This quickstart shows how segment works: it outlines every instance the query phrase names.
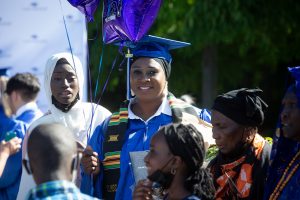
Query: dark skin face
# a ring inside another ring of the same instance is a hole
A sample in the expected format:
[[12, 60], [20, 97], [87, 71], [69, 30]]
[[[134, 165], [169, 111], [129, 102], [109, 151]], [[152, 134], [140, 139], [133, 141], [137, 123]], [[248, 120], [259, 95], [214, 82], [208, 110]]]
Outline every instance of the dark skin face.
[[[164, 172], [170, 172], [175, 169], [176, 171], [172, 182], [170, 187], [164, 192], [168, 192], [168, 199], [182, 199], [187, 196], [191, 194], [184, 186], [184, 181], [186, 177], [187, 168], [181, 157], [173, 155], [170, 151], [165, 138], [162, 133], [159, 132], [153, 136], [151, 140], [150, 146], [150, 150], [144, 159], [147, 169], [149, 175], [153, 174], [157, 170], [161, 170]], [[133, 199], [136, 200], [152, 199], [152, 183], [148, 180], [143, 180], [138, 183], [136, 187], [133, 195]]]
[[75, 72], [69, 64], [57, 64], [53, 72], [51, 79], [51, 88], [52, 94], [59, 103], [66, 104], [71, 104], [75, 99], [79, 91], [79, 86], [77, 77]]
[[149, 153], [145, 156], [144, 161], [146, 165], [149, 176], [150, 175], [154, 172], [159, 169], [161, 169], [164, 167], [163, 171], [170, 171], [170, 168], [172, 163], [168, 161], [175, 157], [171, 153], [164, 137], [162, 134], [158, 133], [153, 136], [151, 140]]
[[245, 141], [245, 128], [221, 113], [217, 111], [213, 110], [212, 113], [211, 120], [213, 128], [212, 130], [213, 134], [213, 137], [221, 153], [226, 154], [233, 152], [240, 142], [241, 143]]
[[149, 58], [139, 58], [131, 65], [130, 74], [130, 80], [131, 88], [134, 93], [139, 100], [153, 101], [157, 100], [161, 101], [161, 100], [164, 96], [164, 90], [166, 86], [167, 81], [166, 80], [165, 74], [163, 69], [158, 62], [153, 59]]
[[283, 135], [286, 137], [297, 141], [300, 142], [300, 109], [298, 104], [298, 100], [296, 94], [290, 91], [291, 92], [287, 92], [283, 100], [282, 101], [282, 106], [281, 119]]

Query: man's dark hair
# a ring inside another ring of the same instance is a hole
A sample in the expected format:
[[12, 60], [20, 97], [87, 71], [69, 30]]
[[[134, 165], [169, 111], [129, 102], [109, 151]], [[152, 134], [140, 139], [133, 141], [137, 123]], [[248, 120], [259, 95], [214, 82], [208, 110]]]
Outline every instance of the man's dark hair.
[[37, 96], [40, 90], [40, 85], [39, 81], [37, 77], [30, 73], [17, 73], [17, 74], [10, 78], [7, 84], [6, 93], [9, 95], [14, 91], [20, 92], [23, 101], [28, 102], [34, 100]]

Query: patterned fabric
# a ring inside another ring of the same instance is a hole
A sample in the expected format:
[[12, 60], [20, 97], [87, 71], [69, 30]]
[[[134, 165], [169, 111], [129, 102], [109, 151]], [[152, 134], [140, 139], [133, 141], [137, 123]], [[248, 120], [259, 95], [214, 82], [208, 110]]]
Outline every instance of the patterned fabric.
[[[121, 134], [126, 131], [127, 127], [128, 117], [128, 101], [124, 101], [121, 106], [118, 112], [113, 113], [111, 117], [109, 122], [105, 140], [106, 141], [104, 144], [105, 158], [103, 161], [103, 165], [105, 170], [111, 169], [115, 169], [120, 168], [120, 150], [122, 147], [124, 138], [124, 134]], [[114, 143], [114, 145], [111, 144]]]
[[65, 181], [50, 181], [52, 182], [48, 182], [41, 184], [35, 188], [31, 189], [26, 198], [26, 200], [52, 199], [53, 200], [88, 200], [97, 199], [81, 193], [77, 187], [71, 182]]
[[[300, 185], [300, 168], [298, 168], [298, 170], [294, 173], [292, 177], [289, 181], [285, 186], [278, 199], [279, 200], [299, 200], [300, 194], [300, 189], [299, 191]], [[295, 164], [291, 167], [293, 167], [298, 164], [300, 163], [300, 162], [299, 158]]]
[[[279, 137], [275, 135], [273, 139], [274, 142], [273, 142], [271, 158], [271, 164], [269, 168], [267, 178], [265, 190], [264, 195], [264, 200], [268, 199], [275, 188], [285, 170], [292, 159], [300, 149], [300, 143], [297, 142], [293, 140], [280, 136]], [[279, 127], [277, 131], [281, 131]], [[295, 197], [300, 196], [295, 194]], [[300, 179], [298, 179], [298, 182], [300, 182]], [[288, 187], [289, 183], [286, 187]], [[291, 196], [292, 194], [288, 195]]]
[[[282, 136], [282, 133], [280, 133], [281, 128], [279, 127], [277, 130], [279, 137], [275, 136], [273, 137], [278, 139], [274, 142], [272, 149], [272, 160], [271, 164], [269, 168], [266, 184], [264, 196], [264, 200], [268, 200], [273, 193], [282, 176], [289, 165], [290, 162], [300, 149], [300, 143]], [[295, 200], [299, 199], [300, 194], [296, 188], [300, 186], [300, 170], [299, 167], [290, 180], [288, 181], [282, 190], [278, 198], [280, 200], [287, 199], [291, 200]], [[300, 160], [297, 160], [291, 167], [291, 169], [295, 167], [295, 165], [299, 164]]]
[[218, 158], [220, 157], [220, 153], [210, 164], [209, 167], [214, 177], [216, 188], [217, 189], [216, 194], [216, 199], [218, 200], [248, 198], [250, 194], [253, 181], [253, 171], [254, 165], [256, 161], [261, 159], [263, 150], [265, 146], [266, 142], [259, 134], [256, 134], [253, 142], [250, 148], [246, 152], [243, 156], [233, 162], [229, 163], [222, 164], [218, 164]]
[[128, 116], [128, 107], [129, 101], [124, 101], [121, 105], [119, 111], [112, 114], [111, 118], [110, 118], [108, 126], [105, 137], [105, 141], [103, 145], [104, 159], [102, 163], [104, 168], [104, 177], [103, 181], [105, 186], [104, 190], [106, 199], [114, 199], [118, 181], [120, 176], [120, 166], [121, 150], [124, 143], [125, 137], [125, 133], [127, 128]]

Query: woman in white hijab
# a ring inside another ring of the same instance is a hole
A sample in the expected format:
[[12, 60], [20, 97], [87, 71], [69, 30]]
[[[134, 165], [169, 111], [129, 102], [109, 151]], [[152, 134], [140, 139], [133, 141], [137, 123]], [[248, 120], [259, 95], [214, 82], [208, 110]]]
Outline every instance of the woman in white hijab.
[[[23, 159], [27, 159], [27, 140], [32, 130], [37, 126], [41, 124], [60, 123], [71, 129], [76, 140], [85, 147], [90, 136], [94, 131], [97, 125], [101, 124], [104, 120], [111, 115], [110, 111], [103, 107], [94, 103], [82, 102], [83, 92], [84, 76], [81, 62], [77, 57], [69, 53], [58, 53], [49, 58], [46, 64], [44, 76], [44, 83], [45, 91], [49, 107], [48, 113], [34, 122], [29, 128], [24, 139], [22, 153], [23, 151]], [[28, 183], [21, 184], [24, 180], [21, 179], [21, 183], [18, 198], [19, 200], [20, 193], [24, 193], [24, 184], [28, 187]], [[22, 176], [22, 179], [25, 173], [28, 176], [25, 171]]]
[[103, 122], [111, 113], [105, 108], [99, 105], [92, 103], [82, 102], [83, 92], [84, 76], [81, 62], [77, 57], [68, 53], [60, 53], [52, 56], [47, 60], [44, 76], [44, 83], [45, 91], [49, 106], [49, 112], [30, 126], [29, 133], [39, 124], [52, 123], [61, 123], [70, 128], [74, 135], [76, 140], [86, 145], [88, 137], [91, 133], [93, 133], [96, 126]]

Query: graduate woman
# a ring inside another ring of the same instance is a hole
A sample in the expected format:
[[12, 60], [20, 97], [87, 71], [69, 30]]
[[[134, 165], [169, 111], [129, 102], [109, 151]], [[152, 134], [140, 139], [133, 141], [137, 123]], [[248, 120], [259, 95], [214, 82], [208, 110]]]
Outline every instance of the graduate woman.
[[160, 127], [173, 122], [188, 121], [197, 123], [204, 120], [210, 122], [210, 114], [204, 109], [198, 109], [174, 97], [168, 90], [168, 81], [171, 71], [171, 56], [169, 52], [170, 49], [186, 46], [186, 43], [154, 37], [147, 36], [146, 40], [141, 40], [132, 50], [133, 57], [130, 63], [130, 82], [131, 90], [135, 96], [121, 105], [120, 109], [96, 129], [89, 144], [92, 147], [87, 149], [82, 160], [82, 165], [85, 173], [81, 187], [82, 191], [100, 198], [111, 199], [132, 199], [132, 195], [135, 183], [131, 169], [130, 164], [129, 152], [149, 150], [150, 145], [150, 141], [153, 135]]

